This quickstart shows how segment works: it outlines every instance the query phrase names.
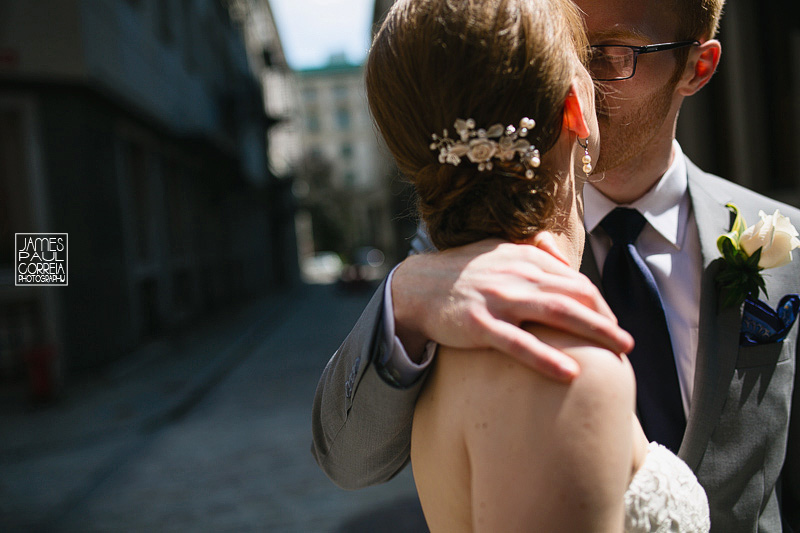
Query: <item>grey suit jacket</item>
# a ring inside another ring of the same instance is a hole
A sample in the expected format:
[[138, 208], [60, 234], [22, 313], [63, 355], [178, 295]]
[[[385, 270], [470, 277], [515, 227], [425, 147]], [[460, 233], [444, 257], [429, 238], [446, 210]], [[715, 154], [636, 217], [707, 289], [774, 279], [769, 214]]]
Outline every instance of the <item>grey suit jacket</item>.
[[[709, 496], [713, 533], [800, 531], [800, 406], [800, 376], [797, 370], [799, 345], [797, 322], [783, 343], [739, 348], [742, 308], [721, 309], [714, 278], [722, 263], [715, 243], [718, 236], [730, 229], [731, 217], [725, 203], [736, 203], [749, 223], [757, 222], [759, 209], [771, 214], [777, 207], [796, 224], [800, 223], [800, 211], [703, 172], [687, 160], [690, 195], [699, 233], [704, 268], [700, 298], [699, 340], [693, 398], [680, 455], [695, 472]], [[412, 412], [424, 378], [408, 389], [396, 389], [383, 380], [373, 363], [385, 348], [380, 341], [383, 285], [379, 288], [355, 327], [324, 369], [314, 400], [312, 454], [331, 480], [346, 488], [358, 488], [389, 480], [408, 463]], [[764, 272], [770, 303], [774, 307], [784, 294], [800, 292], [800, 257], [789, 265]], [[590, 246], [585, 247], [582, 271], [599, 286], [599, 274]]]

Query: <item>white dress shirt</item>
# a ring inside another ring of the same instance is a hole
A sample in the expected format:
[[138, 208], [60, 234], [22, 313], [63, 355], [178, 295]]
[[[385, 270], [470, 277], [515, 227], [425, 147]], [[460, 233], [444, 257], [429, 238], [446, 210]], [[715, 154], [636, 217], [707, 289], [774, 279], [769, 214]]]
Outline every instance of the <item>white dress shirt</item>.
[[[413, 362], [408, 355], [401, 341], [395, 334], [395, 324], [391, 292], [391, 284], [394, 272], [397, 268], [396, 266], [389, 274], [385, 285], [384, 296], [383, 333], [381, 341], [383, 345], [383, 354], [380, 362], [386, 370], [400, 386], [406, 387], [414, 383], [431, 362], [435, 351], [436, 344], [432, 342], [427, 342], [425, 352], [420, 363]], [[416, 252], [412, 245], [412, 254]]]
[[[691, 402], [698, 338], [700, 284], [702, 271], [701, 251], [698, 232], [688, 193], [688, 181], [686, 161], [678, 142], [673, 142], [674, 157], [672, 165], [655, 186], [637, 201], [623, 207], [635, 208], [643, 214], [647, 222], [635, 244], [654, 276], [664, 307], [674, 353], [684, 409], [687, 416]], [[385, 350], [382, 363], [402, 387], [410, 385], [431, 362], [434, 344], [430, 342], [420, 365], [411, 361], [395, 333], [391, 293], [392, 271], [387, 280], [384, 297], [383, 340]], [[613, 209], [620, 206], [607, 198], [588, 183], [584, 189], [584, 223], [589, 235], [588, 242], [598, 263], [600, 273], [611, 243], [610, 239], [599, 226], [600, 221]]]
[[684, 410], [687, 417], [691, 402], [698, 340], [700, 287], [702, 271], [701, 249], [697, 227], [688, 192], [688, 180], [686, 159], [676, 140], [673, 144], [674, 159], [669, 169], [654, 187], [635, 202], [625, 205], [616, 204], [590, 185], [584, 187], [584, 224], [589, 234], [588, 242], [592, 249], [601, 274], [604, 262], [611, 245], [611, 240], [599, 225], [603, 218], [616, 207], [627, 207], [636, 209], [648, 220], [634, 244], [655, 278], [664, 308], [677, 369]]

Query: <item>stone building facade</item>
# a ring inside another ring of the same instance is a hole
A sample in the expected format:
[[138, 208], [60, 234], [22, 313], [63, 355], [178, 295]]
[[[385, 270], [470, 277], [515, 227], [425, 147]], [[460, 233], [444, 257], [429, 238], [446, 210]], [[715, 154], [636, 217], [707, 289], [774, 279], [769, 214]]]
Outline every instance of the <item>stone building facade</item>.
[[[31, 359], [48, 359], [67, 372], [108, 362], [151, 339], [196, 320], [201, 315], [284, 286], [298, 279], [290, 183], [272, 172], [268, 157], [268, 132], [280, 119], [265, 111], [265, 62], [283, 62], [279, 41], [270, 50], [245, 43], [246, 21], [232, 16], [229, 4], [215, 0], [13, 0], [0, 4], [0, 344], [0, 379], [22, 380]], [[19, 287], [14, 284], [14, 233], [69, 233], [69, 285], [65, 287]]]

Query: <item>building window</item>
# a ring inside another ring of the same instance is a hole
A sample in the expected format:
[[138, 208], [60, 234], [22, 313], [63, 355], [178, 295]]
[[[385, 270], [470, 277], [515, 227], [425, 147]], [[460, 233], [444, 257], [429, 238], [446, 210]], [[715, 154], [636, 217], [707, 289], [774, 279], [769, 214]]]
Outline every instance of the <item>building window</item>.
[[317, 92], [315, 88], [305, 88], [302, 93], [303, 98], [304, 102], [309, 103], [315, 102], [317, 98]]
[[175, 19], [172, 15], [172, 2], [169, 0], [161, 0], [157, 5], [156, 13], [158, 18], [157, 25], [158, 36], [161, 41], [168, 44], [174, 42], [174, 29], [172, 25]]
[[195, 19], [193, 15], [193, 4], [192, 0], [181, 0], [181, 15], [183, 30], [183, 37], [182, 42], [184, 65], [189, 72], [194, 72], [198, 66], [197, 55], [197, 47], [195, 41]]
[[347, 99], [348, 91], [346, 86], [337, 85], [333, 87], [333, 92], [335, 99], [339, 100], [343, 100]]
[[320, 129], [320, 124], [319, 117], [315, 114], [311, 114], [307, 116], [306, 125], [309, 132], [318, 132]]
[[146, 160], [147, 156], [143, 147], [139, 143], [129, 142], [126, 146], [124, 163], [127, 176], [131, 187], [134, 221], [134, 238], [137, 258], [141, 261], [147, 261], [151, 258], [152, 252], [150, 237], [150, 222], [153, 216], [148, 170]]
[[343, 130], [349, 129], [351, 121], [350, 113], [348, 109], [343, 107], [341, 107], [336, 110], [335, 118], [338, 129]]
[[162, 180], [166, 189], [167, 221], [170, 250], [172, 257], [183, 258], [188, 252], [188, 240], [190, 236], [190, 229], [188, 223], [188, 214], [186, 193], [188, 189], [185, 185], [182, 174], [175, 161], [166, 158], [162, 163]]
[[25, 169], [23, 135], [21, 116], [16, 112], [2, 110], [0, 114], [0, 269], [6, 269], [13, 272], [15, 243], [14, 228], [18, 231], [34, 231], [29, 229], [29, 219], [25, 214], [29, 209], [28, 200], [24, 187], [28, 177]]
[[353, 153], [353, 148], [351, 144], [350, 143], [346, 143], [341, 146], [341, 151], [340, 151], [342, 158], [346, 159], [350, 159], [352, 157]]

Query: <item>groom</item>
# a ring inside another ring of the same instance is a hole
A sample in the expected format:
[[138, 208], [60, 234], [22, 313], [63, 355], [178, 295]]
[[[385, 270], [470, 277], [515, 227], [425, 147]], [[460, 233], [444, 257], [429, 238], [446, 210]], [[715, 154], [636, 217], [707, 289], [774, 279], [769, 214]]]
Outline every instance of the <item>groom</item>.
[[[740, 347], [743, 306], [722, 307], [715, 279], [722, 263], [715, 239], [730, 229], [729, 202], [738, 205], [749, 224], [758, 221], [758, 211], [780, 212], [800, 224], [800, 211], [703, 172], [684, 156], [673, 136], [682, 100], [708, 83], [718, 64], [722, 46], [714, 38], [723, 0], [576, 0], [584, 11], [591, 45], [617, 45], [613, 48], [597, 48], [595, 53], [628, 54], [623, 48], [675, 42], [665, 50], [633, 48], [631, 70], [609, 74], [593, 61], [593, 75], [603, 79], [598, 106], [602, 150], [591, 184], [585, 188], [585, 223], [588, 235], [581, 271], [600, 287], [604, 263], [612, 242], [601, 221], [619, 205], [635, 209], [647, 220], [634, 245], [654, 277], [663, 305], [674, 359], [675, 389], [683, 436], [678, 438], [679, 454], [695, 472], [709, 496], [713, 532], [800, 532], [800, 375], [797, 371], [798, 325], [794, 324], [784, 341]], [[358, 323], [326, 367], [317, 390], [313, 411], [314, 455], [327, 474], [342, 487], [356, 488], [390, 479], [408, 463], [412, 412], [429, 361], [424, 354], [425, 341], [497, 344], [516, 356], [539, 355], [534, 365], [562, 379], [571, 369], [530, 339], [519, 340], [508, 326], [498, 328], [493, 315], [517, 325], [531, 315], [525, 298], [514, 297], [515, 288], [526, 295], [541, 287], [538, 303], [557, 312], [549, 320], [569, 328], [591, 323], [608, 346], [624, 346], [626, 341], [605, 322], [564, 302], [563, 292], [594, 303], [593, 294], [572, 277], [566, 282], [546, 266], [539, 270], [527, 265], [532, 256], [539, 266], [548, 263], [525, 246], [505, 246], [487, 241], [444, 253], [423, 253], [408, 258], [373, 298]], [[771, 308], [786, 294], [800, 292], [800, 257], [789, 265], [764, 273]], [[424, 235], [414, 243], [418, 251], [425, 251]], [[457, 336], [465, 323], [470, 325], [468, 335]], [[563, 288], [565, 283], [577, 284], [573, 292]]]

